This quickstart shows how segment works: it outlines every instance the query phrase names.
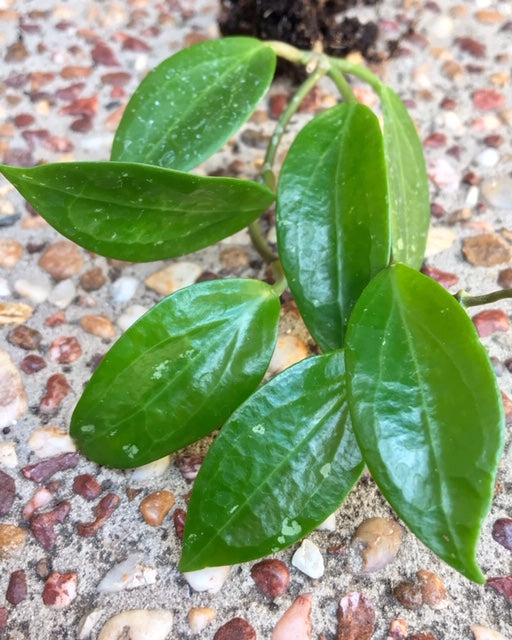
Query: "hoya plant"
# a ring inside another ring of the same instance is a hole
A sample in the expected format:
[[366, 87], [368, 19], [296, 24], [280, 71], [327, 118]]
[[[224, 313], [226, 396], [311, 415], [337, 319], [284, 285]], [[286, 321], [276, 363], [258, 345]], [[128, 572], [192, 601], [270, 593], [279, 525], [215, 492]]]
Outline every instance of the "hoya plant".
[[[398, 96], [367, 69], [317, 52], [304, 52], [282, 43], [235, 37], [200, 43], [166, 59], [144, 79], [128, 104], [113, 143], [111, 161], [58, 163], [26, 169], [1, 166], [0, 170], [43, 217], [62, 234], [87, 249], [107, 257], [138, 262], [175, 258], [204, 248], [248, 226], [255, 248], [271, 266], [275, 282], [233, 278], [204, 282], [180, 290], [155, 305], [114, 344], [93, 375], [72, 415], [70, 430], [82, 453], [99, 464], [122, 468], [140, 466], [182, 448], [220, 428], [197, 477], [188, 509], [180, 568], [184, 571], [251, 560], [285, 548], [304, 537], [339, 507], [366, 467], [393, 509], [419, 539], [448, 564], [476, 583], [485, 581], [475, 556], [482, 523], [489, 509], [504, 436], [504, 420], [500, 394], [489, 358], [464, 307], [482, 300], [453, 295], [421, 272], [430, 215], [428, 183], [422, 149], [413, 121]], [[270, 87], [277, 56], [305, 66], [306, 77], [278, 121], [265, 154], [259, 182], [188, 173], [214, 154], [243, 126]], [[276, 344], [281, 295], [288, 286], [321, 355], [307, 358], [261, 385]], [[282, 135], [306, 95], [326, 75], [340, 93], [340, 103], [316, 116], [297, 134], [276, 179], [273, 166]], [[366, 81], [379, 96], [382, 123], [372, 110], [357, 101], [347, 80], [347, 73]], [[258, 219], [276, 202], [277, 253], [264, 242]]]

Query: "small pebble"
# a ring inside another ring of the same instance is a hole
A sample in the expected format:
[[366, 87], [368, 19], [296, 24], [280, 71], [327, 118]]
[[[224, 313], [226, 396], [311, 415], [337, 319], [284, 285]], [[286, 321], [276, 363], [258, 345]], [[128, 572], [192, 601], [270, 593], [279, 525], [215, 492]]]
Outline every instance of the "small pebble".
[[452, 229], [445, 227], [436, 227], [432, 226], [428, 233], [426, 250], [425, 251], [425, 257], [430, 258], [452, 247], [455, 242], [457, 237], [455, 233]]
[[113, 493], [109, 493], [101, 499], [94, 509], [95, 521], [84, 523], [79, 523], [76, 527], [79, 534], [85, 537], [89, 537], [93, 535], [102, 527], [118, 506], [120, 501], [119, 497]]
[[23, 467], [21, 470], [24, 476], [28, 479], [37, 483], [47, 482], [56, 472], [76, 467], [80, 458], [77, 453], [71, 452], [68, 453], [64, 453], [37, 463]]
[[8, 283], [6, 279], [2, 277], [0, 277], [0, 297], [6, 297], [11, 295], [11, 290]]
[[76, 446], [66, 430], [51, 426], [47, 426], [35, 430], [31, 434], [28, 441], [29, 449], [39, 458], [49, 458], [64, 453], [76, 451]]
[[5, 442], [0, 442], [0, 465], [8, 468], [13, 469], [17, 468], [18, 464], [18, 459], [16, 449], [16, 443], [12, 441], [7, 441]]
[[119, 62], [116, 57], [114, 52], [111, 47], [106, 44], [102, 42], [100, 42], [92, 49], [91, 54], [93, 60], [97, 65], [114, 66], [119, 66]]
[[0, 350], [0, 428], [11, 426], [27, 411], [27, 397], [23, 383], [19, 372], [10, 356], [7, 352]]
[[299, 338], [291, 334], [287, 334], [278, 337], [275, 349], [270, 362], [267, 375], [272, 376], [276, 375], [287, 368], [309, 356], [309, 352], [305, 343]]
[[0, 326], [17, 325], [25, 323], [31, 316], [34, 310], [32, 306], [22, 303], [6, 302], [4, 303], [0, 303]]
[[180, 540], [183, 540], [184, 531], [186, 519], [186, 511], [180, 508], [176, 508], [173, 513], [173, 523], [176, 534]]
[[27, 530], [11, 524], [0, 524], [0, 558], [5, 559], [17, 553], [24, 545], [27, 535]]
[[26, 350], [38, 350], [42, 340], [42, 335], [40, 332], [25, 325], [19, 325], [7, 334], [7, 341], [11, 344]]
[[458, 284], [460, 278], [455, 274], [442, 271], [434, 267], [424, 265], [421, 270], [424, 274], [435, 280], [440, 284], [447, 289], [454, 286]]
[[165, 490], [163, 490], [152, 493], [142, 500], [140, 506], [140, 511], [146, 523], [154, 527], [160, 526], [168, 513], [175, 503], [174, 495], [170, 492]]
[[442, 580], [433, 572], [425, 570], [421, 570], [417, 572], [417, 577], [420, 585], [423, 602], [433, 609], [442, 609], [448, 605], [448, 594], [445, 586]]
[[210, 607], [198, 607], [190, 610], [187, 615], [189, 627], [194, 634], [200, 633], [202, 631], [216, 618], [216, 611]]
[[53, 501], [54, 497], [53, 493], [45, 487], [39, 487], [34, 493], [32, 497], [25, 505], [23, 509], [22, 514], [24, 520], [30, 520], [34, 513], [38, 510], [45, 507]]
[[99, 621], [103, 617], [104, 609], [100, 609], [96, 608], [98, 609], [94, 609], [83, 616], [79, 621], [77, 627], [77, 640], [88, 640], [94, 636], [92, 636], [94, 629]]
[[422, 604], [423, 602], [421, 586], [407, 582], [400, 582], [393, 590], [393, 595], [398, 602], [409, 609], [418, 609]]
[[141, 559], [139, 552], [128, 555], [127, 559], [111, 568], [97, 586], [98, 593], [112, 593], [147, 586], [156, 582], [156, 568], [143, 565]]
[[44, 322], [45, 326], [52, 328], [59, 326], [67, 322], [66, 317], [64, 311], [60, 310], [47, 317]]
[[408, 634], [408, 624], [406, 620], [398, 618], [394, 618], [390, 623], [387, 638], [386, 640], [401, 640], [407, 638]]
[[483, 89], [475, 91], [472, 95], [474, 106], [478, 109], [486, 111], [489, 110], [493, 110], [501, 108], [505, 103], [505, 96], [499, 91], [492, 89]]
[[502, 577], [497, 577], [488, 579], [486, 584], [493, 589], [498, 593], [506, 598], [510, 605], [512, 602], [512, 576], [506, 576]]
[[351, 542], [349, 563], [354, 573], [372, 573], [380, 570], [393, 561], [399, 550], [403, 537], [403, 529], [394, 520], [383, 518], [368, 518], [358, 527]]
[[27, 587], [26, 572], [23, 570], [18, 570], [11, 573], [5, 597], [8, 602], [15, 606], [27, 598]]
[[481, 192], [486, 199], [491, 205], [501, 209], [512, 210], [512, 177], [505, 175], [504, 176], [494, 177], [483, 180], [481, 184]]
[[194, 283], [203, 271], [199, 264], [192, 262], [182, 261], [170, 265], [150, 275], [145, 281], [146, 286], [163, 296], [165, 296]]
[[257, 636], [253, 627], [244, 619], [239, 617], [235, 617], [218, 629], [214, 636], [214, 640], [256, 640]]
[[17, 241], [11, 238], [0, 238], [0, 267], [7, 268], [9, 269], [14, 267], [21, 257], [23, 252], [23, 246]]
[[508, 640], [507, 638], [498, 632], [491, 629], [487, 627], [480, 625], [472, 625], [471, 630], [474, 636], [475, 640]]
[[43, 593], [43, 601], [46, 606], [55, 609], [61, 609], [70, 605], [76, 597], [77, 577], [77, 573], [59, 573], [55, 572], [49, 576], [45, 583]]
[[101, 268], [99, 267], [94, 267], [83, 273], [80, 277], [80, 283], [83, 289], [88, 292], [96, 291], [100, 289], [106, 282], [106, 278]]
[[0, 516], [4, 516], [8, 514], [13, 504], [16, 492], [15, 481], [10, 475], [0, 470]]
[[97, 479], [90, 474], [80, 474], [73, 479], [73, 491], [87, 500], [94, 500], [99, 496], [102, 490], [101, 486]]
[[375, 611], [371, 603], [365, 595], [359, 592], [350, 592], [340, 600], [338, 610], [338, 624], [336, 640], [370, 640], [373, 635], [375, 627]]
[[285, 563], [277, 559], [265, 559], [252, 566], [251, 571], [251, 575], [259, 591], [269, 598], [273, 599], [283, 594], [288, 590], [290, 583], [290, 572]]
[[334, 532], [336, 529], [336, 517], [335, 513], [333, 513], [320, 524], [317, 526], [315, 530], [320, 531], [325, 531]]
[[510, 327], [510, 319], [506, 313], [497, 309], [486, 309], [473, 316], [472, 319], [476, 327], [480, 337], [487, 337], [496, 332], [506, 332]]
[[21, 296], [28, 299], [35, 304], [39, 304], [45, 301], [50, 294], [51, 289], [51, 285], [47, 277], [39, 276], [36, 274], [29, 280], [23, 278], [15, 280], [14, 285], [14, 290]]
[[57, 280], [64, 280], [80, 273], [83, 267], [83, 257], [80, 249], [74, 243], [64, 240], [56, 242], [47, 248], [39, 260], [38, 264], [54, 278]]
[[130, 481], [137, 484], [147, 484], [147, 481], [160, 477], [168, 470], [171, 464], [171, 457], [168, 455], [159, 459], [136, 468], [127, 471]]
[[124, 611], [110, 618], [103, 626], [98, 636], [97, 640], [120, 640], [125, 637], [130, 640], [166, 640], [172, 628], [173, 618], [173, 614], [169, 611], [162, 609], [151, 609], [147, 610], [137, 609], [132, 609]]
[[460, 182], [460, 175], [458, 170], [444, 157], [441, 157], [428, 161], [428, 173], [431, 180], [439, 189], [447, 193], [453, 193], [459, 188]]
[[33, 516], [30, 522], [30, 528], [37, 541], [49, 552], [54, 546], [56, 541], [57, 535], [54, 528], [56, 524], [62, 524], [68, 515], [71, 509], [71, 504], [68, 500], [60, 503], [51, 511]]
[[53, 288], [48, 297], [48, 301], [60, 309], [66, 309], [74, 299], [76, 295], [76, 288], [72, 280], [68, 279], [61, 281]]
[[312, 594], [302, 594], [297, 597], [289, 608], [285, 612], [278, 621], [272, 633], [271, 640], [289, 640], [293, 639], [302, 640], [309, 640], [311, 637], [311, 629], [312, 623], [311, 619], [312, 601]]
[[221, 566], [217, 567], [207, 568], [189, 572], [184, 572], [183, 575], [190, 586], [196, 591], [201, 592], [206, 591], [213, 594], [218, 593], [229, 576], [230, 568], [229, 566]]
[[126, 331], [128, 328], [148, 311], [148, 308], [140, 305], [131, 305], [125, 309], [123, 313], [119, 316], [116, 322], [119, 327], [122, 331]]
[[498, 518], [494, 523], [492, 529], [492, 535], [493, 539], [508, 550], [512, 551], [512, 518]]
[[39, 407], [39, 412], [46, 414], [51, 414], [55, 413], [63, 400], [69, 392], [69, 385], [64, 374], [58, 373], [48, 377], [46, 395], [41, 399]]
[[54, 339], [52, 342], [49, 349], [49, 356], [52, 361], [61, 364], [68, 364], [72, 363], [82, 356], [82, 350], [80, 344], [76, 338], [71, 336], [65, 336]]
[[482, 167], [486, 168], [490, 168], [494, 167], [498, 164], [500, 160], [500, 156], [499, 152], [495, 149], [490, 147], [485, 149], [476, 156], [476, 162]]
[[492, 266], [512, 261], [512, 251], [508, 243], [499, 236], [492, 233], [477, 235], [464, 238], [462, 242], [462, 252], [466, 260], [475, 266], [493, 267]]
[[313, 542], [306, 538], [295, 552], [291, 560], [292, 564], [303, 573], [314, 579], [318, 579], [322, 577], [325, 569], [323, 557], [318, 547]]
[[85, 315], [79, 320], [82, 327], [86, 332], [104, 339], [111, 339], [115, 337], [116, 333], [115, 326], [107, 316], [101, 314], [97, 315]]
[[205, 455], [195, 454], [197, 455], [181, 456], [177, 457], [175, 462], [180, 472], [185, 480], [194, 480], [197, 476], [199, 472], [201, 466], [204, 460]]
[[230, 273], [238, 274], [249, 266], [250, 260], [250, 256], [247, 250], [237, 247], [229, 247], [222, 250], [220, 254], [220, 262], [223, 268]]
[[122, 276], [112, 283], [110, 290], [111, 298], [114, 303], [123, 303], [129, 301], [134, 296], [140, 281], [137, 278], [129, 276]]

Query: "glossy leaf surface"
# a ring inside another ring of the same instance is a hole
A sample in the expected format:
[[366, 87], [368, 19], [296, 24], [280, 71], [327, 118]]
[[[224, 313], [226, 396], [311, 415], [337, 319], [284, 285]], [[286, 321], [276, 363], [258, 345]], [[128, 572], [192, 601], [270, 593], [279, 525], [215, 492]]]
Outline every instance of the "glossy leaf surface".
[[382, 85], [379, 94], [381, 100], [384, 130], [384, 147], [388, 170], [388, 180], [392, 253], [394, 262], [403, 263], [416, 269], [421, 267], [424, 256], [430, 219], [430, 203], [428, 179], [422, 145], [411, 117], [399, 97], [388, 86]]
[[345, 329], [351, 310], [365, 286], [376, 273], [388, 264], [390, 245], [388, 222], [387, 184], [382, 137], [377, 117], [365, 106], [358, 104], [341, 104], [330, 109], [315, 118], [302, 129], [292, 145], [282, 168], [278, 187], [277, 230], [280, 256], [289, 285], [308, 328], [323, 351], [340, 348], [343, 344]]
[[356, 436], [365, 460], [380, 489], [397, 513], [423, 542], [446, 562], [472, 580], [481, 583], [484, 579], [475, 558], [480, 528], [491, 504], [495, 475], [503, 443], [503, 416], [501, 399], [492, 367], [471, 320], [452, 296], [436, 282], [409, 267], [396, 265], [380, 273], [368, 286], [355, 307], [348, 329], [346, 355], [349, 405]]
[[138, 466], [159, 458], [199, 439], [221, 425], [257, 386], [263, 377], [275, 346], [280, 306], [278, 297], [267, 284], [254, 280], [229, 279], [196, 284], [176, 292], [159, 303], [128, 329], [105, 356], [86, 388], [73, 413], [70, 432], [82, 452], [95, 462], [121, 468]]
[[270, 86], [275, 68], [275, 55], [271, 48], [256, 39], [244, 37], [235, 37], [203, 42], [183, 50], [164, 61], [148, 74], [128, 103], [114, 140], [111, 160], [139, 162], [186, 171], [196, 166], [216, 152], [248, 119]]
[[203, 567], [237, 563], [260, 557], [286, 547], [303, 537], [322, 522], [338, 507], [359, 477], [364, 467], [349, 421], [345, 389], [343, 353], [336, 352], [307, 359], [286, 370], [257, 391], [230, 418], [208, 452], [195, 483], [187, 515], [181, 570], [188, 571]]
[[229, 178], [203, 177], [147, 165], [111, 162], [75, 162], [44, 165], [29, 169], [0, 166], [0, 171], [45, 219], [62, 234], [87, 249], [108, 257], [137, 262], [151, 261], [184, 255], [212, 244], [244, 228], [265, 211], [274, 199], [273, 192], [257, 183]]

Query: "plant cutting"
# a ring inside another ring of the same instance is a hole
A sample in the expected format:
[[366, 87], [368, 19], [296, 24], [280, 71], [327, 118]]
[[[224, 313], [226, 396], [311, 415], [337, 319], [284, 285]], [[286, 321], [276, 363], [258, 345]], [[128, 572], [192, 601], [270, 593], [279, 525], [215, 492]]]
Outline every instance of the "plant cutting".
[[[491, 297], [453, 296], [421, 272], [430, 216], [428, 182], [422, 150], [413, 121], [398, 96], [366, 68], [314, 51], [301, 51], [285, 43], [235, 37], [200, 43], [164, 60], [142, 82], [128, 104], [114, 139], [110, 162], [55, 163], [28, 169], [0, 166], [0, 171], [41, 215], [62, 234], [89, 250], [111, 258], [140, 262], [178, 257], [204, 248], [248, 226], [256, 250], [271, 267], [274, 282], [235, 278], [194, 284], [163, 299], [130, 327], [108, 352], [93, 375], [71, 417], [70, 432], [84, 455], [97, 463], [119, 468], [139, 466], [181, 449], [220, 428], [199, 472], [189, 505], [180, 568], [184, 571], [251, 560], [286, 548], [307, 535], [339, 507], [367, 466], [389, 504], [415, 535], [449, 565], [476, 583], [485, 581], [475, 556], [482, 523], [491, 505], [495, 476], [503, 445], [504, 419], [500, 394], [490, 360], [464, 307], [483, 303]], [[259, 182], [189, 173], [223, 146], [247, 121], [271, 85], [277, 56], [305, 67], [307, 75], [278, 121], [265, 154]], [[319, 351], [260, 386], [276, 344], [281, 295], [288, 286]], [[295, 137], [277, 178], [274, 163], [284, 131], [303, 100], [325, 75], [331, 79], [343, 101], [313, 118]], [[368, 82], [379, 98], [382, 119], [356, 100], [347, 78], [350, 74]], [[264, 241], [258, 219], [276, 202], [277, 252]]]

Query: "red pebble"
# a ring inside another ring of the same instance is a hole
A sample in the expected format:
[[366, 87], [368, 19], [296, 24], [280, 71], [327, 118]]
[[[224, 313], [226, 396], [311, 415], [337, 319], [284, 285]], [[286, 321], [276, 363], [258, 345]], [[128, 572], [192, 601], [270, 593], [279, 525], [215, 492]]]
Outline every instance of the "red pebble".
[[45, 583], [43, 594], [43, 600], [44, 604], [53, 608], [58, 609], [68, 606], [76, 597], [77, 573], [58, 573], [54, 572], [49, 576]]
[[285, 563], [277, 559], [264, 559], [251, 567], [251, 575], [258, 589], [268, 598], [273, 599], [281, 595], [286, 592], [290, 584], [290, 573], [288, 568]]
[[178, 507], [173, 513], [173, 521], [175, 530], [178, 537], [181, 541], [183, 538], [186, 519], [186, 511]]
[[257, 636], [253, 627], [244, 619], [239, 617], [235, 617], [219, 628], [214, 636], [214, 640], [256, 640]]
[[68, 452], [44, 460], [35, 464], [23, 467], [21, 471], [26, 478], [38, 483], [45, 482], [58, 471], [65, 470], [76, 467], [79, 459], [77, 452]]
[[491, 89], [482, 89], [476, 91], [472, 94], [474, 106], [478, 109], [485, 111], [493, 110], [501, 108], [505, 103], [505, 96], [497, 90]]
[[80, 344], [76, 338], [71, 336], [66, 337], [61, 337], [57, 338], [51, 343], [49, 351], [49, 356], [52, 361], [62, 364], [69, 364], [77, 360], [82, 354], [82, 350]]
[[481, 43], [470, 37], [458, 37], [455, 41], [461, 50], [468, 53], [477, 58], [484, 58], [486, 55], [486, 49], [485, 45]]
[[11, 573], [6, 593], [6, 600], [13, 605], [16, 605], [26, 599], [27, 595], [27, 589], [26, 574], [24, 570], [18, 570]]
[[8, 612], [6, 608], [4, 607], [0, 607], [0, 630], [6, 628], [8, 619]]
[[47, 365], [45, 361], [42, 357], [37, 355], [32, 354], [25, 357], [20, 363], [20, 367], [23, 372], [27, 374], [32, 374], [37, 372], [46, 367]]
[[59, 113], [62, 115], [75, 115], [92, 116], [96, 114], [99, 104], [98, 98], [96, 96], [88, 98], [81, 98], [74, 101], [70, 104], [60, 109]]
[[507, 549], [512, 551], [512, 519], [508, 518], [500, 518], [494, 522], [492, 530], [492, 538], [500, 544]]
[[146, 52], [151, 50], [147, 43], [140, 39], [133, 37], [129, 36], [124, 39], [122, 46], [122, 49], [131, 51], [136, 52]]
[[430, 135], [424, 140], [424, 146], [430, 148], [440, 148], [446, 145], [447, 140], [446, 135], [442, 133], [435, 132]]
[[58, 373], [51, 376], [50, 377], [47, 382], [47, 394], [42, 399], [39, 406], [39, 411], [43, 413], [50, 414], [55, 413], [62, 401], [67, 395], [69, 391], [69, 385], [64, 374]]
[[119, 497], [116, 494], [110, 493], [102, 498], [94, 510], [95, 519], [93, 522], [85, 523], [79, 523], [77, 526], [78, 533], [85, 537], [93, 536], [104, 524], [118, 506], [120, 501]]
[[56, 90], [56, 97], [62, 100], [66, 101], [70, 101], [77, 100], [82, 92], [86, 85], [84, 82], [77, 82], [79, 83], [74, 83], [66, 87]]
[[57, 312], [47, 317], [44, 322], [45, 326], [53, 328], [54, 327], [59, 326], [67, 322], [65, 314], [62, 310]]
[[14, 124], [19, 128], [23, 128], [29, 126], [30, 126], [35, 122], [35, 118], [33, 115], [29, 114], [18, 114], [14, 119]]
[[459, 277], [455, 274], [447, 272], [442, 271], [434, 267], [428, 266], [423, 266], [421, 270], [424, 274], [431, 278], [435, 280], [440, 284], [447, 289], [455, 285], [459, 282]]
[[126, 72], [111, 72], [101, 76], [102, 83], [107, 85], [118, 86], [123, 86], [128, 83], [131, 79], [131, 74]]
[[507, 576], [503, 577], [499, 577], [489, 578], [486, 583], [490, 587], [498, 593], [506, 598], [511, 605], [512, 603], [512, 576]]
[[93, 61], [97, 64], [101, 64], [107, 66], [119, 66], [119, 63], [112, 49], [107, 45], [105, 43], [99, 42], [93, 49], [91, 53]]
[[65, 138], [58, 136], [51, 136], [44, 139], [42, 144], [44, 148], [48, 149], [51, 151], [62, 153], [66, 153], [72, 151], [74, 148], [74, 144], [69, 140]]
[[87, 500], [92, 500], [98, 497], [102, 490], [100, 484], [95, 477], [90, 474], [82, 474], [75, 477], [73, 483], [73, 491]]
[[16, 491], [14, 479], [12, 477], [0, 470], [0, 515], [8, 515], [14, 500]]
[[472, 319], [476, 327], [480, 337], [486, 337], [496, 332], [503, 332], [508, 330], [510, 326], [510, 321], [508, 315], [503, 311], [496, 309], [487, 309], [475, 315]]
[[52, 549], [56, 540], [56, 533], [54, 528], [56, 524], [62, 524], [69, 513], [71, 509], [71, 504], [67, 501], [63, 501], [56, 506], [53, 510], [45, 513], [35, 515], [30, 522], [30, 528], [34, 536], [43, 547], [48, 551]]
[[70, 129], [75, 132], [80, 133], [85, 133], [89, 132], [92, 128], [92, 120], [89, 116], [84, 116], [72, 122]]

